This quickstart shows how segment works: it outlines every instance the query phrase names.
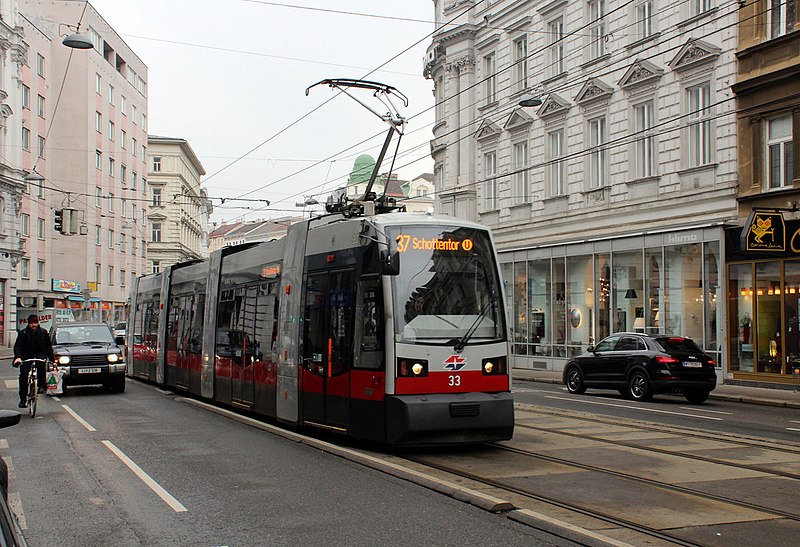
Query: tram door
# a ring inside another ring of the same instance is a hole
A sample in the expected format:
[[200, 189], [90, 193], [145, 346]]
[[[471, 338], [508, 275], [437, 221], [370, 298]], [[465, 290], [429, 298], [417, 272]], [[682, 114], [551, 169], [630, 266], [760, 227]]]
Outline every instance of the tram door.
[[303, 322], [303, 360], [301, 385], [303, 420], [346, 430], [350, 423], [350, 370], [353, 352], [352, 348], [354, 313], [353, 290], [354, 276], [352, 270], [310, 274], [307, 278]]
[[232, 402], [250, 406], [254, 403], [254, 372], [256, 356], [260, 350], [255, 342], [255, 324], [256, 320], [257, 288], [256, 284], [251, 286], [237, 288], [237, 311], [235, 328], [231, 332], [234, 358], [231, 373]]

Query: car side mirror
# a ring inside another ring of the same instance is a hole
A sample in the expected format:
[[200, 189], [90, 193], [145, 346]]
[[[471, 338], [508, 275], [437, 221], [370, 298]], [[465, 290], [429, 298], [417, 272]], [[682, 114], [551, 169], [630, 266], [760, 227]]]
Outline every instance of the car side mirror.
[[596, 353], [595, 351], [595, 347], [590, 345], [586, 348], [587, 352], [592, 353]]

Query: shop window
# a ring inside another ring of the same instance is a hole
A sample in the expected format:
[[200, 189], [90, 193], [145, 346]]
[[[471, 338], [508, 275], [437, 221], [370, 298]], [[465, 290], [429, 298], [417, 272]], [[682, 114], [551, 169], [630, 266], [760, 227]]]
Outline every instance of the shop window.
[[553, 319], [553, 355], [557, 357], [566, 357], [566, 331], [567, 327], [566, 304], [566, 293], [565, 262], [564, 258], [554, 258], [552, 264]]
[[519, 262], [514, 264], [514, 276], [513, 280], [514, 300], [517, 305], [515, 308], [514, 323], [514, 342], [513, 353], [520, 355], [527, 355], [528, 331], [528, 322], [527, 311], [528, 307], [527, 298], [527, 287], [526, 262]]
[[552, 355], [552, 339], [549, 333], [552, 323], [550, 299], [551, 295], [550, 272], [550, 259], [528, 261], [528, 294], [530, 329], [530, 354], [535, 355]]
[[[719, 274], [720, 246], [718, 241], [704, 243], [704, 286], [703, 299], [705, 319], [705, 328], [704, 339], [706, 352], [722, 352], [722, 338], [720, 332], [722, 321], [722, 305], [717, 306], [717, 300], [720, 284]], [[718, 356], [716, 361], [720, 363]]]
[[596, 291], [597, 311], [596, 339], [599, 341], [611, 334], [610, 308], [610, 284], [611, 280], [610, 257], [608, 254], [597, 254], [595, 257], [595, 269], [597, 277]]
[[669, 334], [687, 336], [699, 341], [703, 339], [702, 300], [702, 256], [701, 243], [665, 247], [664, 254], [664, 285], [665, 291], [664, 310], [664, 333]]
[[583, 353], [587, 347], [595, 343], [592, 335], [594, 318], [594, 291], [592, 257], [588, 256], [567, 257], [567, 354], [571, 357]]
[[663, 306], [661, 299], [661, 292], [662, 248], [646, 249], [645, 256], [647, 287], [647, 308], [645, 314], [646, 323], [645, 326], [645, 332], [649, 334], [661, 333], [661, 309]]
[[787, 374], [791, 374], [800, 379], [800, 262], [794, 261], [785, 261], [784, 282], [785, 320], [784, 324], [785, 334], [785, 361], [787, 365]]
[[781, 373], [782, 365], [781, 324], [781, 307], [782, 295], [779, 262], [772, 262], [756, 263], [756, 286], [755, 290], [756, 314], [755, 328], [756, 342], [756, 371], [767, 373]]
[[643, 264], [642, 251], [631, 251], [629, 252], [614, 252], [613, 257], [613, 277], [612, 282], [614, 301], [614, 332], [633, 332], [638, 330], [644, 332], [645, 323], [644, 319]]

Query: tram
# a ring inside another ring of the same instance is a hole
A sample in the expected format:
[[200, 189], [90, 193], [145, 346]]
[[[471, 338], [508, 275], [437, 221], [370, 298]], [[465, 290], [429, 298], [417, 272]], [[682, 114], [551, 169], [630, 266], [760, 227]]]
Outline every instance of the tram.
[[[404, 212], [392, 199], [370, 193], [380, 160], [362, 199], [328, 204], [326, 214], [291, 225], [284, 239], [224, 248], [213, 252], [208, 259], [177, 264], [134, 280], [127, 333], [128, 375], [294, 426], [320, 428], [363, 440], [398, 446], [489, 442], [512, 438], [515, 412], [510, 391], [509, 340], [497, 254], [488, 228], [454, 218]], [[357, 87], [380, 84], [347, 81]]]

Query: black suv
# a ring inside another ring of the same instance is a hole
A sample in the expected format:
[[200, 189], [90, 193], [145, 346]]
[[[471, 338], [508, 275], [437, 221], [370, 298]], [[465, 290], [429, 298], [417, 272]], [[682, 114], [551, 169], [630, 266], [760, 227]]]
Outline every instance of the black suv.
[[595, 346], [587, 348], [588, 353], [572, 358], [564, 368], [563, 380], [570, 393], [581, 394], [588, 388], [618, 389], [622, 395], [637, 401], [648, 401], [655, 393], [676, 392], [682, 393], [690, 403], [697, 404], [704, 402], [716, 385], [715, 361], [698, 347], [692, 339], [678, 336], [662, 335], [650, 335], [623, 332], [614, 334], [604, 339]]
[[57, 366], [64, 371], [63, 386], [100, 384], [117, 392], [124, 392], [126, 367], [123, 354], [116, 342], [111, 329], [107, 324], [96, 322], [74, 322], [70, 323], [56, 323], [51, 330], [50, 334]]

